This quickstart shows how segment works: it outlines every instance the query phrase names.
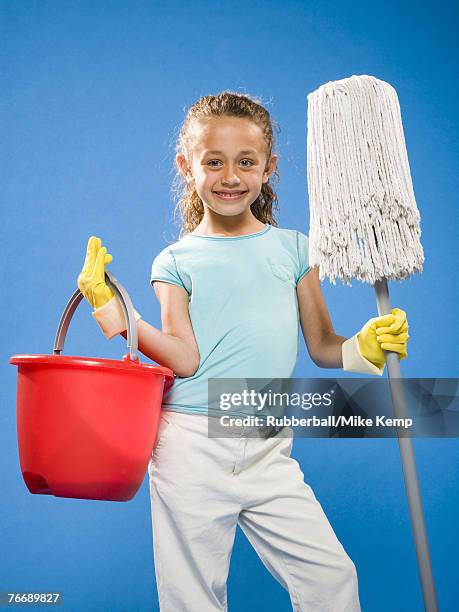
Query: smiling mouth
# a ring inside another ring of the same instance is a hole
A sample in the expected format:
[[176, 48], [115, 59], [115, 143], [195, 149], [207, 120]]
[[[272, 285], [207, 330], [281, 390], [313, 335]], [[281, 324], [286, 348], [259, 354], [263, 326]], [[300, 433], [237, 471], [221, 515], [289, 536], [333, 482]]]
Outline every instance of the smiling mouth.
[[244, 195], [248, 191], [227, 192], [220, 192], [216, 191], [215, 194], [219, 197], [226, 200], [234, 200], [238, 199]]

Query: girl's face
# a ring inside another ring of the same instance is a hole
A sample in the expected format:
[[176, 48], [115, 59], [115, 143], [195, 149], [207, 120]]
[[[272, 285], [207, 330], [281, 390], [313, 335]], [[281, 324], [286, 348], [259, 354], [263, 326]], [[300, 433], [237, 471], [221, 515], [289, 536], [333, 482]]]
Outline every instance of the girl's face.
[[244, 213], [257, 198], [261, 191], [262, 183], [266, 183], [276, 167], [277, 155], [272, 155], [268, 164], [265, 141], [262, 132], [258, 125], [247, 119], [225, 116], [196, 122], [193, 129], [192, 139], [191, 164], [188, 163], [183, 155], [177, 155], [176, 160], [181, 173], [189, 183], [193, 183], [200, 198], [207, 207], [219, 215], [232, 216]]

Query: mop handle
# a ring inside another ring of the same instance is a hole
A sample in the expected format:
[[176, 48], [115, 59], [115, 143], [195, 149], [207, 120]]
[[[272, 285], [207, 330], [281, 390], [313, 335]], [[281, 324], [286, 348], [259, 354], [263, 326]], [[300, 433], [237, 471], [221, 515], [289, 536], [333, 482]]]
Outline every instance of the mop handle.
[[[438, 607], [427, 536], [417, 474], [411, 438], [398, 436], [402, 463], [411, 521], [414, 537], [418, 564], [426, 612], [438, 612]], [[407, 405], [403, 387], [399, 358], [397, 353], [392, 351], [386, 351], [386, 360], [395, 418], [406, 418], [408, 414]], [[386, 278], [374, 283], [378, 310], [380, 316], [391, 313], [391, 304]]]
[[[138, 335], [133, 306], [128, 293], [118, 280], [109, 272], [105, 270], [105, 275], [107, 283], [118, 297], [123, 309], [126, 318], [127, 336], [127, 344], [129, 351], [129, 357], [131, 361], [139, 361], [137, 350], [138, 348]], [[77, 307], [84, 297], [78, 288], [71, 297], [68, 302], [61, 317], [56, 334], [54, 344], [53, 353], [59, 355], [63, 349], [67, 332], [70, 322]]]

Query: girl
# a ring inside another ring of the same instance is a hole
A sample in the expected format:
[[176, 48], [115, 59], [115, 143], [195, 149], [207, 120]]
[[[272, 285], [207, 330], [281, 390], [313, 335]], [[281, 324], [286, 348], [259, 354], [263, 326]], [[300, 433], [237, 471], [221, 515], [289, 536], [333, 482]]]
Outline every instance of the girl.
[[[231, 437], [210, 438], [208, 430], [208, 378], [286, 378], [292, 375], [298, 352], [298, 330], [301, 325], [310, 357], [319, 367], [383, 374], [386, 350], [394, 350], [405, 358], [408, 326], [404, 312], [395, 308], [389, 316], [373, 318], [349, 341], [335, 333], [321, 293], [318, 271], [308, 265], [308, 237], [299, 231], [278, 228], [272, 211], [277, 199], [269, 181], [276, 169], [273, 130], [269, 113], [255, 98], [225, 91], [219, 95], [202, 97], [189, 110], [178, 137], [176, 162], [182, 188], [178, 203], [183, 222], [179, 241], [165, 248], [153, 261], [151, 281], [161, 306], [162, 332], [137, 317], [140, 351], [156, 362], [172, 369], [178, 378], [165, 397], [157, 442], [149, 466], [156, 578], [162, 612], [208, 612], [227, 609], [226, 584], [236, 525], [241, 527], [269, 571], [288, 590], [294, 611], [355, 612], [360, 610], [355, 566], [338, 540], [311, 488], [306, 484], [298, 463], [291, 458], [292, 431], [262, 428], [255, 438], [251, 427], [233, 428]], [[94, 315], [108, 339], [125, 330], [124, 317], [116, 298], [104, 282], [105, 265], [112, 259], [98, 237], [90, 238], [84, 267], [77, 284], [95, 310]]]

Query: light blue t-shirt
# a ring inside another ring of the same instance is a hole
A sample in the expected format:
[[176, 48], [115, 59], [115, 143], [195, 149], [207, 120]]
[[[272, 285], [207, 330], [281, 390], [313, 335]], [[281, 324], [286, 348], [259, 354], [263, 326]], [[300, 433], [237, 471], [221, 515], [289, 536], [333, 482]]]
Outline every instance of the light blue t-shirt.
[[177, 378], [163, 398], [163, 409], [189, 413], [208, 413], [208, 378], [290, 378], [295, 368], [299, 346], [299, 316], [296, 285], [310, 269], [307, 236], [295, 230], [281, 229], [268, 225], [262, 231], [249, 235], [234, 237], [219, 237], [187, 235], [177, 242], [165, 248], [155, 259], [152, 266], [151, 282], [162, 281], [175, 284], [185, 289], [189, 296], [189, 312], [200, 355], [200, 363], [195, 375], [185, 378]]

